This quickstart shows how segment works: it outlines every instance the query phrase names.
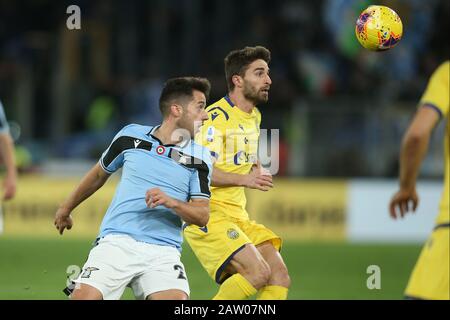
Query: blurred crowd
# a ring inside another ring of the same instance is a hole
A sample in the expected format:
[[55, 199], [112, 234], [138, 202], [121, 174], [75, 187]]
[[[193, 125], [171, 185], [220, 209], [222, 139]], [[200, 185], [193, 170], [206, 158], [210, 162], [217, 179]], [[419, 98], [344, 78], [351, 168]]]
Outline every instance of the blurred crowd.
[[[158, 106], [159, 94], [165, 79], [173, 76], [195, 75], [208, 77], [212, 84], [211, 102], [227, 93], [223, 69], [223, 58], [230, 50], [250, 45], [264, 45], [272, 51], [271, 76], [273, 81], [269, 103], [261, 108], [263, 115], [262, 127], [281, 129], [281, 175], [347, 176], [394, 175], [398, 143], [407, 118], [411, 116], [430, 74], [441, 61], [449, 58], [449, 42], [443, 30], [449, 30], [450, 2], [446, 0], [403, 0], [381, 1], [399, 13], [404, 25], [404, 37], [397, 47], [387, 52], [377, 53], [362, 49], [354, 35], [354, 25], [359, 13], [374, 1], [362, 0], [277, 1], [269, 0], [222, 1], [218, 0], [57, 1], [46, 0], [0, 1], [0, 94], [18, 146], [26, 148], [30, 164], [38, 165], [50, 158], [98, 158], [118, 129], [129, 122], [152, 125], [161, 122]], [[81, 8], [81, 30], [68, 30], [66, 8], [73, 3]], [[384, 166], [367, 158], [383, 148], [387, 140], [392, 148]], [[378, 138], [385, 125], [395, 126], [390, 137]], [[326, 146], [328, 135], [336, 139], [332, 152]], [[439, 152], [431, 152], [431, 156], [440, 157]], [[295, 165], [301, 158], [304, 166]], [[296, 119], [297, 114], [307, 119]]]

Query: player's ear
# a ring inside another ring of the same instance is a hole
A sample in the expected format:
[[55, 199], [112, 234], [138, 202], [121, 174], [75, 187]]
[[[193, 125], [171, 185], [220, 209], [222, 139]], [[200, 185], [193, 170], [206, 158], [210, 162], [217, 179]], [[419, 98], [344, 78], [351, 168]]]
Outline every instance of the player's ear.
[[177, 104], [172, 104], [170, 107], [171, 112], [174, 116], [179, 117], [181, 116], [183, 111], [183, 107]]
[[243, 83], [243, 80], [241, 76], [237, 75], [233, 75], [232, 77], [232, 81], [235, 86], [236, 87], [241, 88]]

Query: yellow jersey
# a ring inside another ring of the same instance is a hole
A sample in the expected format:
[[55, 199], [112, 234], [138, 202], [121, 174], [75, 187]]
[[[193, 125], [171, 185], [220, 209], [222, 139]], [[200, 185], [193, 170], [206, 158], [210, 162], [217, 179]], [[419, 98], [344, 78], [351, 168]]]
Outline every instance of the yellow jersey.
[[444, 141], [444, 163], [445, 167], [444, 172], [444, 185], [442, 198], [440, 204], [440, 212], [436, 220], [436, 224], [450, 223], [449, 205], [450, 189], [449, 185], [450, 181], [449, 173], [449, 151], [450, 119], [449, 115], [450, 83], [449, 79], [450, 75], [450, 61], [446, 61], [440, 65], [432, 75], [429, 81], [426, 89], [420, 101], [420, 105], [434, 108], [446, 122], [446, 129]]
[[[261, 115], [258, 109], [255, 106], [250, 113], [244, 112], [232, 103], [228, 96], [225, 97], [207, 107], [209, 118], [204, 123], [196, 137], [196, 142], [206, 147], [210, 150], [212, 156], [215, 160], [214, 167], [218, 168], [226, 172], [240, 174], [249, 174], [253, 164], [257, 162], [258, 143], [260, 131]], [[244, 187], [211, 187], [211, 197], [210, 201], [212, 214], [220, 209], [221, 213], [237, 218], [244, 219], [248, 219], [248, 214], [245, 209], [246, 203], [246, 199]]]

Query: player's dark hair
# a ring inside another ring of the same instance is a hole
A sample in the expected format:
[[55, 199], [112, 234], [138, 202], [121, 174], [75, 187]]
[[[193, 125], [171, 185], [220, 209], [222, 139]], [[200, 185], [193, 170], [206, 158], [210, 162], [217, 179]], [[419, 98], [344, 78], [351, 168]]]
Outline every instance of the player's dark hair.
[[167, 80], [161, 93], [159, 101], [159, 106], [161, 112], [164, 118], [169, 114], [170, 110], [170, 106], [174, 103], [183, 104], [188, 103], [192, 100], [193, 96], [193, 91], [196, 90], [202, 92], [208, 100], [211, 86], [209, 81], [205, 78], [193, 77], [180, 77]]
[[261, 59], [268, 63], [269, 63], [271, 59], [271, 55], [270, 51], [266, 48], [261, 46], [256, 46], [254, 47], [246, 47], [243, 49], [231, 51], [224, 59], [225, 71], [225, 75], [229, 92], [233, 90], [235, 86], [232, 80], [232, 76], [237, 75], [243, 77], [248, 68], [249, 65], [256, 60]]

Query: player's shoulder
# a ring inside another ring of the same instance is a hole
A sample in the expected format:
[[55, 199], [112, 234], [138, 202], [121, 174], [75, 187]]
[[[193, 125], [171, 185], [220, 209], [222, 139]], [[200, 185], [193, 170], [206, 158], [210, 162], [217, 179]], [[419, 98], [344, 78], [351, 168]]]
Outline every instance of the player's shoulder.
[[4, 134], [2, 133], [8, 132], [9, 128], [8, 124], [4, 111], [3, 106], [1, 100], [0, 102], [0, 133]]
[[447, 60], [443, 62], [440, 66], [440, 68], [445, 68], [443, 69], [448, 68], [446, 69], [450, 68], [450, 60]]
[[262, 116], [260, 111], [258, 107], [255, 106], [254, 109], [255, 114], [257, 118], [261, 119]]
[[445, 77], [448, 79], [450, 75], [450, 60], [446, 60], [438, 66], [434, 74], [440, 77]]
[[5, 114], [3, 105], [1, 99], [0, 101], [0, 117], [5, 118]]
[[230, 120], [230, 105], [225, 96], [219, 100], [209, 105], [206, 109], [207, 112], [209, 116], [209, 121], [213, 123], [224, 123]]
[[206, 111], [208, 112], [212, 110], [215, 110], [215, 108], [220, 107], [222, 108], [227, 107], [228, 102], [226, 101], [225, 97], [222, 97], [222, 98], [210, 104], [206, 107]]
[[153, 128], [152, 126], [148, 126], [132, 123], [134, 124], [129, 124], [125, 126], [118, 132], [118, 136], [125, 136], [142, 137], [143, 135], [147, 135]]

